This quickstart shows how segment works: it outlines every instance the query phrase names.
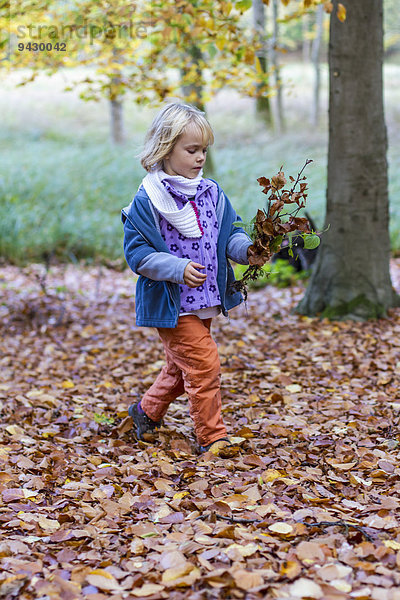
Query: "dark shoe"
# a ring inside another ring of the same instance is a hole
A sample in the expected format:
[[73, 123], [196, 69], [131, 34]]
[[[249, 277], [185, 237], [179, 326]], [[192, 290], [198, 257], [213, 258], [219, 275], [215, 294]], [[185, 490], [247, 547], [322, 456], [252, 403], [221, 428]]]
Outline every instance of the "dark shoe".
[[203, 453], [209, 451], [213, 445], [219, 443], [217, 442], [225, 441], [229, 443], [225, 445], [231, 445], [230, 441], [228, 438], [224, 437], [225, 438], [221, 438], [205, 446], [200, 446], [199, 449], [201, 453]]
[[138, 403], [131, 405], [128, 409], [128, 414], [133, 420], [134, 424], [136, 427], [136, 435], [138, 440], [144, 440], [143, 435], [147, 433], [151, 433], [157, 428], [161, 426], [161, 421], [156, 422], [151, 419], [143, 412], [139, 411], [138, 407]]

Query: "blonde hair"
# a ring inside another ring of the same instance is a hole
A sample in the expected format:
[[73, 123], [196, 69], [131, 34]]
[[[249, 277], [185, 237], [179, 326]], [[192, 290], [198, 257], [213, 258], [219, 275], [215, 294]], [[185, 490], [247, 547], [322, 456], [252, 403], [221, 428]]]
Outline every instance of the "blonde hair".
[[166, 105], [155, 117], [145, 139], [144, 149], [140, 155], [141, 164], [147, 171], [151, 171], [160, 166], [164, 158], [169, 155], [179, 138], [184, 133], [185, 129], [188, 125], [193, 124], [202, 134], [204, 145], [211, 145], [214, 141], [214, 137], [212, 129], [203, 112], [191, 105], [175, 102]]

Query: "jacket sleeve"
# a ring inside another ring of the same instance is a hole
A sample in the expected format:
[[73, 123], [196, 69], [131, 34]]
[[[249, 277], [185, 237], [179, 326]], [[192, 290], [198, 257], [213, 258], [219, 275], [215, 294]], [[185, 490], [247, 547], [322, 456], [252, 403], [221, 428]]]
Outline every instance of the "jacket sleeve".
[[230, 233], [228, 238], [226, 251], [227, 257], [237, 263], [245, 265], [249, 264], [247, 253], [248, 248], [252, 245], [252, 241], [243, 228], [234, 224], [235, 222], [243, 220], [237, 215], [227, 196], [222, 192], [224, 194], [227, 205], [227, 214], [230, 221]]
[[138, 273], [153, 280], [160, 281], [168, 281], [180, 284], [184, 283], [184, 271], [188, 263], [191, 262], [190, 259], [185, 259], [174, 256], [168, 253], [160, 252], [156, 252], [156, 251], [142, 259], [137, 268]]
[[134, 226], [128, 216], [123, 212], [122, 219], [124, 226], [124, 252], [127, 263], [133, 272], [137, 273], [156, 281], [169, 281], [175, 283], [183, 283], [183, 276], [186, 266], [191, 260], [178, 258], [167, 252], [159, 252], [144, 238]]

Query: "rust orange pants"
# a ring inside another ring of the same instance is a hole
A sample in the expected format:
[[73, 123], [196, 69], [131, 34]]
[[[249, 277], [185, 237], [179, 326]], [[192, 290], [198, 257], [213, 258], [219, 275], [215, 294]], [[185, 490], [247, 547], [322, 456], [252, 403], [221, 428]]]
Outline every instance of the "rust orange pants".
[[194, 314], [180, 317], [176, 328], [157, 328], [164, 347], [166, 359], [166, 364], [162, 369], [156, 380], [142, 398], [141, 405], [144, 411], [152, 420], [157, 421], [164, 417], [171, 402], [181, 395], [186, 392], [189, 399], [189, 409], [199, 444], [206, 445], [226, 436], [226, 429], [221, 416], [220, 364], [217, 346], [210, 333], [211, 319], [202, 320]]

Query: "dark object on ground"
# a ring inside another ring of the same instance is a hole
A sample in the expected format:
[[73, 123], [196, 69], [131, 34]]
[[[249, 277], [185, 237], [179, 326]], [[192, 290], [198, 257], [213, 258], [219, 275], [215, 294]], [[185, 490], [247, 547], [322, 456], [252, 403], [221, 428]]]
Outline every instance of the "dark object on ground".
[[[297, 272], [305, 271], [311, 268], [316, 258], [319, 246], [314, 249], [308, 249], [304, 248], [304, 240], [301, 234], [294, 233], [292, 236], [292, 247], [293, 257], [289, 253], [290, 248], [288, 239], [286, 235], [282, 242], [281, 249], [272, 256], [272, 263], [279, 259], [285, 260], [296, 269]], [[306, 216], [313, 230], [316, 231], [315, 225], [311, 217], [306, 212]]]
[[147, 433], [151, 433], [157, 428], [161, 426], [161, 422], [155, 422], [148, 417], [144, 412], [140, 412], [138, 408], [138, 403], [131, 405], [128, 410], [128, 414], [132, 419], [136, 428], [136, 435], [138, 440], [144, 440], [143, 435]]

